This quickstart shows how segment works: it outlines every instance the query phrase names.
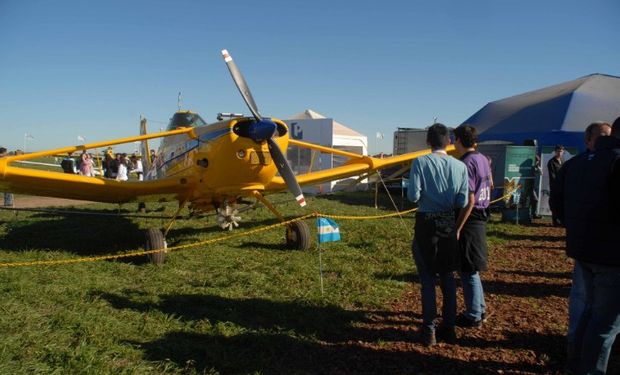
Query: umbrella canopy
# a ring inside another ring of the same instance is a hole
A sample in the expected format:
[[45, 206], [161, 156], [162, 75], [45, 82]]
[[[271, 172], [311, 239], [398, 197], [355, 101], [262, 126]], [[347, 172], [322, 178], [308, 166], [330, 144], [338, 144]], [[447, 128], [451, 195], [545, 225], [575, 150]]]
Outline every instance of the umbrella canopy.
[[489, 103], [473, 115], [463, 123], [476, 127], [480, 135], [480, 140], [497, 140], [514, 142], [519, 145], [528, 139], [537, 139], [540, 145], [551, 145], [560, 144], [581, 149], [585, 149], [583, 135], [586, 126], [595, 121], [605, 121], [611, 123], [620, 115], [620, 77], [601, 74], [593, 74], [584, 77]]

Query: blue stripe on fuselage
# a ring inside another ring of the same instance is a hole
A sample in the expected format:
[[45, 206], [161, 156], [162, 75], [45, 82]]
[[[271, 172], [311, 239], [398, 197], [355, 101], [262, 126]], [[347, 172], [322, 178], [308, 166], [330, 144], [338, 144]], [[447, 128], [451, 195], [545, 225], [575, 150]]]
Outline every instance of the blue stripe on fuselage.
[[192, 150], [200, 146], [200, 142], [205, 143], [213, 140], [227, 134], [232, 130], [229, 126], [225, 128], [221, 129], [200, 135], [198, 139], [189, 141], [185, 143], [185, 151], [179, 154], [174, 156], [167, 160], [161, 165], [157, 166], [157, 170], [167, 167], [169, 163], [185, 155]]

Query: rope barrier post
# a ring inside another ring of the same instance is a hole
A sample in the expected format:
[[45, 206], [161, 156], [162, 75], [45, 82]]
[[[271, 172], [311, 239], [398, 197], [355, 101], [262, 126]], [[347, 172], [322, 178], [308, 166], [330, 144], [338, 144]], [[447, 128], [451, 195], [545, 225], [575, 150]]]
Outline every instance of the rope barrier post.
[[322, 254], [321, 250], [320, 241], [319, 242], [318, 240], [317, 245], [319, 256], [319, 266], [320, 282], [321, 296], [324, 297], [324, 287], [323, 278], [322, 259]]

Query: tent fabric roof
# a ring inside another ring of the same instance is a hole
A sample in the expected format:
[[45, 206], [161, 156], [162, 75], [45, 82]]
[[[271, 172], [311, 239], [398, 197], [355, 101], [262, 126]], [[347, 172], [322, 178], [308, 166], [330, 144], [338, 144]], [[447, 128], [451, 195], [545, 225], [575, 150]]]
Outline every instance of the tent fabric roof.
[[[345, 136], [366, 137], [364, 135], [334, 120], [333, 119], [334, 130], [334, 134], [338, 135]], [[324, 119], [328, 118], [321, 114], [310, 109], [306, 109], [305, 111], [294, 115], [288, 118], [291, 120], [295, 120], [318, 119]]]
[[481, 140], [504, 140], [519, 143], [526, 139], [539, 139], [539, 144], [550, 145], [559, 143], [583, 149], [583, 132], [587, 125], [595, 121], [606, 121], [610, 123], [620, 115], [620, 77], [600, 74], [593, 74], [584, 77], [496, 101], [489, 103], [463, 123], [477, 127]]

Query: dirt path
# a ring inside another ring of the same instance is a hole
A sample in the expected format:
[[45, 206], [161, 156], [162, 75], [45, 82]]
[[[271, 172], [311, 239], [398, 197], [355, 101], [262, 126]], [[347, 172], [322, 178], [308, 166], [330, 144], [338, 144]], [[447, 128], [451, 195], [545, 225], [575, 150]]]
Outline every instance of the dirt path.
[[80, 200], [76, 200], [57, 198], [46, 197], [30, 196], [25, 196], [19, 195], [14, 198], [14, 208], [29, 208], [52, 207], [83, 205], [92, 203], [94, 202]]
[[[491, 314], [484, 326], [477, 329], [457, 329], [457, 343], [452, 345], [443, 343], [431, 348], [422, 347], [418, 333], [421, 321], [420, 289], [416, 279], [411, 285], [406, 295], [392, 304], [391, 311], [367, 312], [367, 321], [355, 327], [369, 333], [365, 340], [342, 343], [352, 348], [351, 357], [343, 361], [341, 373], [443, 374], [563, 374], [565, 358], [565, 335], [567, 324], [567, 297], [570, 291], [572, 262], [564, 253], [564, 230], [541, 223], [530, 226], [527, 235], [504, 235], [507, 244], [491, 248], [490, 269], [482, 275], [487, 307]], [[612, 356], [608, 374], [620, 374], [620, 356], [617, 349]], [[459, 286], [459, 311], [463, 309], [462, 292]], [[365, 352], [363, 357], [356, 353]]]

